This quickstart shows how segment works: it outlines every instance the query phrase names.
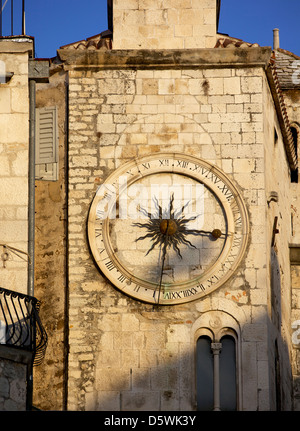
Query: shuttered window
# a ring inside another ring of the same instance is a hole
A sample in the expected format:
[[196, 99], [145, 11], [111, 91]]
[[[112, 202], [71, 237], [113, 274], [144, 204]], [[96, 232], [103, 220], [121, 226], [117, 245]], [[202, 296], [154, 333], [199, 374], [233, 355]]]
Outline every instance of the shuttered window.
[[58, 180], [58, 132], [57, 109], [56, 107], [36, 108], [36, 152], [35, 156], [36, 170], [36, 179], [45, 180]]

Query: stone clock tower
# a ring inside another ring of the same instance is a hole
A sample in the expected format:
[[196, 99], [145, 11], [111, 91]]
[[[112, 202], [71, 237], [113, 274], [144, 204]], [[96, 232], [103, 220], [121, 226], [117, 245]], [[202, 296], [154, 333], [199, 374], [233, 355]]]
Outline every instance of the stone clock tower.
[[68, 75], [68, 244], [67, 248], [68, 312], [67, 408], [71, 410], [157, 411], [234, 410], [260, 410], [291, 409], [292, 384], [290, 358], [291, 345], [289, 244], [292, 240], [290, 217], [291, 194], [289, 186], [297, 168], [297, 158], [293, 139], [277, 82], [271, 48], [264, 48], [219, 34], [217, 30], [220, 2], [215, 0], [115, 0], [109, 2], [110, 30], [92, 38], [63, 47], [58, 51], [59, 65], [53, 66], [53, 76], [58, 70]]

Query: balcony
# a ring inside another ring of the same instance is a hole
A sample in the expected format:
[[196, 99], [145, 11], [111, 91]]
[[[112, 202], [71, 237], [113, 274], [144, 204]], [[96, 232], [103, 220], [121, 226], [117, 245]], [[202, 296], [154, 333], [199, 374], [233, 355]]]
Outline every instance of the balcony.
[[47, 345], [47, 335], [45, 330], [42, 325], [39, 315], [39, 308], [40, 304], [38, 300], [34, 297], [11, 291], [0, 287], [0, 345], [4, 345], [16, 349], [16, 353], [20, 350], [29, 352], [33, 358], [33, 366], [40, 365], [44, 357]]

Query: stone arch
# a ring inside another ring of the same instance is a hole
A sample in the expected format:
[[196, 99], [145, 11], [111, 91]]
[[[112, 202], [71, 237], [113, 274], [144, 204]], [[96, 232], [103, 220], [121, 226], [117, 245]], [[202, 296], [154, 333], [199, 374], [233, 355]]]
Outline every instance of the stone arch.
[[212, 310], [204, 313], [196, 320], [193, 326], [193, 341], [198, 338], [199, 334], [203, 333], [203, 330], [208, 331], [213, 335], [214, 342], [219, 342], [222, 337], [227, 331], [231, 333], [235, 333], [240, 340], [241, 331], [239, 322], [230, 314], [226, 312], [218, 310]]
[[[193, 380], [196, 384], [196, 344], [199, 337], [206, 336], [210, 337], [212, 343], [221, 343], [222, 338], [227, 335], [228, 335], [234, 338], [236, 345], [236, 370], [237, 392], [237, 396], [238, 410], [242, 410], [242, 359], [241, 336], [241, 327], [239, 321], [228, 312], [219, 310], [212, 310], [203, 313], [194, 323], [192, 329], [192, 338], [191, 342], [194, 347], [194, 355]], [[196, 385], [193, 385], [193, 398], [195, 405], [197, 396], [196, 389]]]

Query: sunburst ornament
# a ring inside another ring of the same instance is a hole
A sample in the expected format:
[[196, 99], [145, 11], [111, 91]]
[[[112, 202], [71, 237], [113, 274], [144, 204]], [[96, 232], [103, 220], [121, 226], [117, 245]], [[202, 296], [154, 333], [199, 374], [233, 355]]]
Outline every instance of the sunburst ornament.
[[152, 238], [153, 242], [146, 254], [147, 256], [157, 245], [160, 247], [164, 246], [166, 249], [173, 248], [179, 257], [182, 259], [179, 246], [182, 244], [192, 248], [197, 248], [186, 237], [189, 235], [200, 236], [206, 235], [214, 239], [220, 238], [223, 234], [218, 228], [211, 231], [198, 230], [194, 229], [189, 229], [187, 225], [191, 222], [197, 219], [200, 215], [189, 217], [185, 216], [184, 211], [189, 204], [189, 201], [185, 205], [178, 209], [174, 209], [174, 194], [172, 194], [169, 203], [169, 207], [164, 210], [158, 201], [156, 197], [154, 197], [154, 201], [156, 209], [156, 214], [153, 215], [143, 208], [139, 208], [139, 211], [148, 218], [148, 222], [142, 223], [133, 223], [133, 225], [148, 230], [146, 235], [138, 237], [135, 241], [140, 241], [148, 238]]

